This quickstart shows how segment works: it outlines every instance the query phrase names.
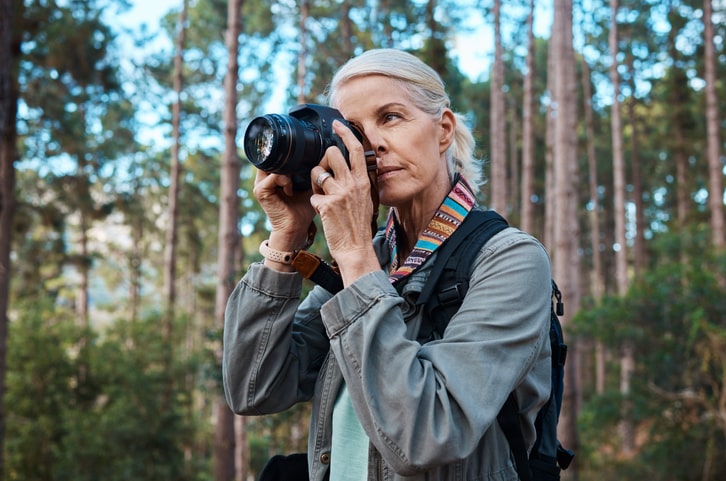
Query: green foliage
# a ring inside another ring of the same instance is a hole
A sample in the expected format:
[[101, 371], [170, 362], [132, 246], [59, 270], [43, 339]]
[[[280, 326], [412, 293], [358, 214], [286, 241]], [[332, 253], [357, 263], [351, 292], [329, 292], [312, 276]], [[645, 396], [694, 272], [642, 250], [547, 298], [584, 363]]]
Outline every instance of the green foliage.
[[162, 344], [158, 317], [136, 322], [116, 321], [102, 337], [76, 327], [72, 314], [63, 309], [40, 305], [23, 306], [19, 319], [11, 324], [8, 362], [7, 407], [6, 479], [23, 479], [125, 480], [129, 479], [172, 480], [197, 479], [199, 469], [209, 469], [202, 457], [192, 462], [185, 458], [185, 452], [194, 448], [201, 418], [194, 411], [189, 380], [201, 365], [198, 357], [174, 361], [171, 371], [165, 367], [169, 347]]
[[[163, 21], [162, 36], [171, 49], [144, 50], [143, 65], [119, 62], [126, 57], [103, 13], [125, 6], [123, 0], [25, 2], [17, 28], [23, 32], [17, 186], [18, 208], [14, 224], [11, 307], [6, 401], [6, 478], [11, 480], [96, 479], [207, 479], [210, 475], [212, 401], [220, 395], [219, 347], [222, 329], [214, 315], [223, 77], [227, 69], [225, 0], [190, 0], [185, 44], [181, 158], [183, 165], [178, 259], [180, 319], [175, 323], [173, 347], [160, 341], [159, 298], [168, 185], [171, 79], [179, 10], [171, 10]], [[708, 255], [704, 190], [703, 95], [698, 82], [702, 69], [698, 7], [694, 2], [649, 2], [622, 2], [619, 18], [622, 84], [619, 91], [626, 102], [634, 102], [635, 121], [624, 126], [626, 150], [637, 140], [645, 206], [648, 270], [625, 298], [610, 297], [577, 315], [577, 335], [603, 342], [610, 352], [607, 392], [597, 397], [591, 385], [582, 386], [586, 399], [579, 422], [582, 445], [578, 452], [583, 479], [726, 479], [723, 411], [726, 298], [717, 273], [726, 273], [726, 258]], [[454, 109], [468, 115], [483, 159], [488, 156], [489, 84], [484, 71], [479, 79], [467, 79], [449, 54], [458, 37], [484, 9], [480, 2], [378, 2], [313, 0], [308, 24], [305, 91], [310, 101], [324, 101], [323, 92], [334, 71], [351, 55], [375, 46], [405, 48], [435, 66], [445, 80]], [[297, 98], [300, 2], [243, 1], [238, 109], [241, 127], [280, 91], [290, 105]], [[611, 13], [605, 1], [583, 4], [575, 19], [575, 36], [592, 71], [595, 142], [606, 269], [612, 266], [609, 207], [612, 186], [608, 28]], [[270, 454], [304, 449], [309, 405], [279, 415], [248, 420], [252, 472], [257, 473]], [[537, 231], [544, 232], [548, 38], [536, 38], [534, 71]], [[514, 24], [524, 22], [520, 4], [504, 4], [505, 42], [506, 98], [516, 119], [521, 118], [524, 41]], [[618, 391], [618, 357], [625, 341], [634, 345], [637, 363], [630, 402], [638, 428], [637, 452], [631, 457], [620, 456], [618, 424], [624, 399]], [[241, 197], [242, 267], [259, 258], [256, 247], [268, 234], [264, 216], [252, 196], [254, 171], [243, 161]], [[71, 308], [78, 294], [77, 273], [85, 268], [107, 296], [92, 298], [90, 330], [81, 329]], [[688, 155], [688, 225], [677, 224], [673, 153]], [[90, 251], [82, 256], [78, 247], [81, 230], [89, 231]], [[139, 49], [158, 45], [159, 38], [137, 38]], [[581, 205], [584, 211], [587, 171], [581, 167]], [[142, 121], [154, 131], [147, 139], [137, 137]], [[726, 78], [721, 44], [717, 78]], [[312, 250], [326, 254], [321, 232]], [[720, 98], [726, 98], [726, 82], [717, 83]], [[716, 36], [723, 39], [726, 26], [716, 23]], [[677, 143], [673, 126], [682, 127], [683, 139]], [[349, 18], [350, 39], [341, 35]], [[586, 267], [593, 252], [584, 248]]]
[[276, 454], [287, 454], [306, 451], [307, 443], [308, 424], [311, 412], [311, 402], [297, 405], [286, 411], [273, 415], [247, 418], [246, 428], [248, 433], [248, 442], [250, 449], [250, 467], [253, 473], [258, 473], [270, 457]]
[[[584, 448], [579, 465], [586, 466], [584, 479], [634, 479], [641, 478], [671, 480], [717, 480], [726, 475], [726, 464], [718, 455], [726, 444], [726, 426], [722, 401], [726, 391], [726, 301], [723, 284], [726, 273], [726, 255], [714, 255], [701, 241], [700, 248], [693, 248], [685, 262], [672, 261], [666, 252], [661, 262], [648, 270], [623, 299], [606, 299], [599, 305], [578, 314], [574, 321], [580, 334], [601, 341], [616, 358], [626, 341], [634, 348], [636, 361], [631, 399], [637, 430], [637, 452], [631, 457], [622, 458], [618, 454], [618, 434], [616, 427], [620, 419], [623, 399], [613, 384], [603, 396], [591, 396], [585, 405], [579, 423]], [[671, 244], [667, 235], [663, 246]]]

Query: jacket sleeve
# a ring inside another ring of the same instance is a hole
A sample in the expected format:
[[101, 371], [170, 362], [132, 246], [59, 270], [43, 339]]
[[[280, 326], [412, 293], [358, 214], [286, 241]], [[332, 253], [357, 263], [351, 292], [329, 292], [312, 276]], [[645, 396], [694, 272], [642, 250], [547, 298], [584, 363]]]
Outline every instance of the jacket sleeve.
[[320, 318], [320, 305], [331, 296], [320, 288], [313, 289], [301, 305], [302, 277], [296, 273], [281, 273], [268, 268], [260, 263], [254, 263], [231, 294], [226, 307], [224, 328], [222, 370], [224, 391], [227, 402], [234, 412], [247, 415], [266, 414], [283, 411], [298, 402], [308, 400], [312, 397], [318, 372], [329, 349], [329, 342]]
[[[442, 339], [422, 345], [410, 339], [400, 309], [401, 300], [383, 272], [372, 273], [358, 280], [323, 306], [322, 315], [335, 357], [342, 370], [357, 414], [371, 441], [390, 466], [399, 473], [406, 475], [466, 458], [479, 446], [484, 434], [494, 422], [509, 393], [531, 376], [527, 391], [537, 391], [531, 398], [546, 397], [550, 385], [547, 346], [551, 276], [548, 257], [543, 247], [533, 238], [515, 229], [507, 229], [492, 239], [478, 255], [467, 294], [458, 312], [452, 317]], [[534, 413], [539, 406], [535, 400], [524, 400]]]

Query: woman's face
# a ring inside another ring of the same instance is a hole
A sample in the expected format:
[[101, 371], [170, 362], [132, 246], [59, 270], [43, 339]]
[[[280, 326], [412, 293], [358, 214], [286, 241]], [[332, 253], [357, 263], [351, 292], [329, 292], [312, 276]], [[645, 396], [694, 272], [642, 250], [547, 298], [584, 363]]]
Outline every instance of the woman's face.
[[416, 107], [399, 81], [380, 75], [351, 78], [339, 87], [335, 96], [337, 108], [347, 120], [356, 122], [361, 126], [376, 152], [380, 201], [384, 205], [405, 209], [430, 211], [437, 208], [451, 188], [444, 153], [453, 141], [455, 122], [454, 114], [447, 108], [440, 119], [435, 119], [425, 112]]

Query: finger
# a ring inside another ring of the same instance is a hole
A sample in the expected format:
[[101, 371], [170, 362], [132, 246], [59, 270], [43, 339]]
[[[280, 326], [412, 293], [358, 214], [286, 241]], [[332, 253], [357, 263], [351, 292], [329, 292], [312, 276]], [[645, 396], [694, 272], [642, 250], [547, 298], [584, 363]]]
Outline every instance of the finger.
[[257, 169], [254, 187], [255, 197], [259, 198], [259, 195], [267, 193], [271, 193], [279, 189], [289, 196], [293, 194], [292, 185], [292, 181], [290, 177], [286, 175], [264, 172], [263, 170]]
[[291, 177], [287, 175], [274, 174], [275, 180], [277, 187], [281, 188], [286, 195], [291, 196], [293, 195], [293, 182]]
[[350, 174], [350, 169], [342, 152], [341, 149], [336, 146], [332, 146], [327, 148], [324, 155], [319, 164], [319, 167], [332, 173], [335, 178], [341, 180], [346, 178], [345, 176]]
[[321, 174], [316, 177], [315, 183], [320, 189], [325, 190], [324, 184], [326, 180], [327, 180], [334, 177], [333, 176], [329, 171], [323, 171]]
[[256, 169], [255, 184], [258, 184], [264, 181], [269, 175], [268, 173], [260, 169]]
[[322, 161], [321, 165], [317, 166], [312, 169], [310, 174], [311, 178], [311, 183], [313, 192], [319, 194], [324, 193], [323, 186], [326, 183], [331, 181], [334, 177], [333, 172], [322, 166]]
[[346, 167], [355, 175], [366, 174], [366, 168], [364, 150], [360, 141], [350, 128], [337, 120], [333, 122], [332, 127], [337, 135], [342, 139], [349, 153], [349, 159], [350, 167], [346, 163]]

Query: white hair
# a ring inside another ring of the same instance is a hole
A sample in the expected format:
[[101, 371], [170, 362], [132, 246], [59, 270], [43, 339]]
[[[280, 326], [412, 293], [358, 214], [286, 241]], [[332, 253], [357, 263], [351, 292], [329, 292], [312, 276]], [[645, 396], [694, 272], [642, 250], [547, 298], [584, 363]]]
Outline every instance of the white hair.
[[[417, 108], [427, 113], [437, 120], [441, 119], [444, 109], [450, 108], [450, 100], [442, 80], [435, 70], [410, 53], [395, 49], [373, 49], [351, 59], [336, 72], [328, 88], [328, 103], [332, 106], [336, 105], [336, 95], [339, 87], [349, 80], [358, 77], [369, 75], [382, 75], [400, 82]], [[464, 115], [454, 112], [456, 120], [454, 140], [445, 153], [449, 177], [453, 179], [455, 173], [461, 173], [467, 180], [475, 185], [480, 185], [482, 173], [479, 162], [474, 156], [475, 142], [471, 131], [466, 124]]]

